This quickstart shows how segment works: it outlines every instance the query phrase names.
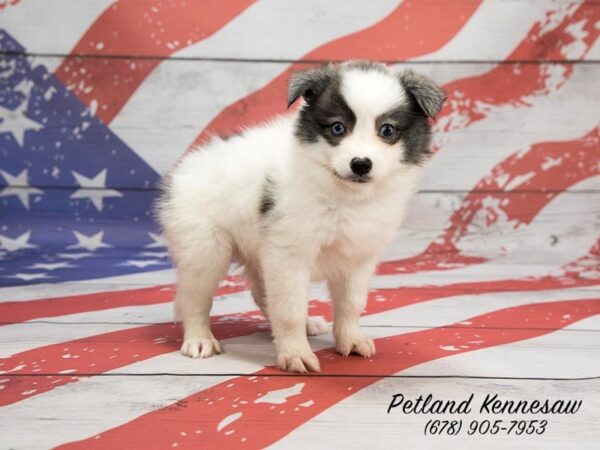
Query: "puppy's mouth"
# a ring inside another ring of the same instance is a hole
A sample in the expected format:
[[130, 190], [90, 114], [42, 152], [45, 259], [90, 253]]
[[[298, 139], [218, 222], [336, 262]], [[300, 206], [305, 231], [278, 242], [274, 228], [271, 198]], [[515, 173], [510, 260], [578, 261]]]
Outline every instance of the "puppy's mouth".
[[372, 180], [372, 177], [368, 175], [361, 176], [353, 174], [349, 176], [343, 176], [340, 174], [334, 169], [331, 170], [332, 174], [338, 178], [338, 179], [349, 182], [361, 184], [366, 183]]

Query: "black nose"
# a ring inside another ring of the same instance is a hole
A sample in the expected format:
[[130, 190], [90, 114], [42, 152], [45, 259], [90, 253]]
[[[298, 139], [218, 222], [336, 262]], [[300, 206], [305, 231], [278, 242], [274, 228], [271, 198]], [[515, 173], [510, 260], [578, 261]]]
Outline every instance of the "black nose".
[[350, 165], [351, 171], [360, 176], [365, 175], [369, 173], [372, 167], [372, 161], [368, 158], [358, 158], [356, 157], [351, 160]]

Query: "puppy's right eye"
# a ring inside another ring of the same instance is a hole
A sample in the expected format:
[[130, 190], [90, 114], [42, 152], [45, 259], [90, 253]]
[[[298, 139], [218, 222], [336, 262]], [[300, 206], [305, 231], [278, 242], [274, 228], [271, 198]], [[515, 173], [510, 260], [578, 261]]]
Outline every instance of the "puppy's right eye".
[[335, 136], [341, 136], [345, 134], [346, 130], [344, 125], [340, 122], [334, 122], [330, 127], [331, 133]]

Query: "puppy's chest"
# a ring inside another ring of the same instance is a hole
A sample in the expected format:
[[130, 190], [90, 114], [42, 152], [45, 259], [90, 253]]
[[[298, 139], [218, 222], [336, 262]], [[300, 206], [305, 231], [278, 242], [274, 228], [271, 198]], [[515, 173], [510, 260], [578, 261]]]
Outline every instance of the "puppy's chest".
[[367, 257], [379, 251], [379, 242], [392, 232], [394, 227], [392, 218], [384, 211], [380, 211], [376, 208], [349, 209], [347, 210], [333, 210], [323, 215], [320, 221], [321, 228], [318, 234], [320, 238], [320, 259], [354, 258]]

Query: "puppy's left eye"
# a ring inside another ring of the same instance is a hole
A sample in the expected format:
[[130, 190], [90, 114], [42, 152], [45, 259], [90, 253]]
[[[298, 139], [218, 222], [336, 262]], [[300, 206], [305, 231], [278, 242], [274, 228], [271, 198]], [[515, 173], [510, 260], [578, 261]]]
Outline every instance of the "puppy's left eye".
[[346, 130], [344, 125], [340, 122], [336, 122], [331, 125], [330, 126], [331, 133], [335, 136], [341, 136], [345, 134]]
[[393, 137], [395, 135], [396, 131], [395, 127], [393, 125], [389, 124], [383, 124], [379, 130], [379, 136], [380, 136], [385, 139], [389, 139]]

